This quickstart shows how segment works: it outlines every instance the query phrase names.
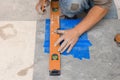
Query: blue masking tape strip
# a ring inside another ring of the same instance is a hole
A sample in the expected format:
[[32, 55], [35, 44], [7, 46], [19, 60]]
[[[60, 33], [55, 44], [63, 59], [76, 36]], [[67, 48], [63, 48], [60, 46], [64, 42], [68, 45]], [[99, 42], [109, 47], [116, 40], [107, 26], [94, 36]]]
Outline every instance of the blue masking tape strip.
[[[60, 20], [61, 24], [61, 28], [66, 28], [69, 29], [69, 27], [73, 27], [78, 24], [81, 20]], [[79, 45], [87, 46], [91, 46], [91, 44], [88, 39], [87, 33], [84, 33], [80, 38], [78, 41], [79, 42], [75, 45], [78, 46], [76, 45], [80, 46]], [[50, 20], [48, 18], [46, 21], [46, 29], [45, 40], [46, 44], [45, 42], [44, 47], [49, 47], [48, 44], [49, 46], [50, 33], [50, 26], [49, 28], [50, 24]], [[71, 24], [68, 24], [71, 22], [71, 23], [75, 23], [70, 25]], [[63, 23], [64, 23], [64, 24], [63, 25]], [[64, 27], [64, 26], [65, 26], [66, 27]]]
[[[60, 28], [61, 30], [65, 30], [70, 29], [76, 26], [81, 20], [82, 19], [74, 20], [67, 20], [61, 19], [60, 22], [61, 24], [60, 25], [61, 27]], [[45, 31], [46, 29], [46, 35], [50, 35], [50, 26], [49, 28], [50, 24], [50, 20], [48, 18], [46, 21], [46, 26]], [[88, 38], [87, 33], [84, 33], [83, 36], [79, 37], [82, 38], [79, 40], [83, 39], [86, 40], [84, 39], [88, 40]], [[50, 36], [46, 36], [46, 40], [49, 40]]]
[[[81, 47], [73, 47], [73, 48], [70, 53], [72, 53], [70, 54], [74, 53], [74, 49], [76, 51], [85, 51], [89, 49], [89, 47], [85, 47], [79, 46]], [[49, 47], [44, 47], [45, 52], [48, 54], [49, 52]], [[67, 55], [65, 51], [64, 53], [61, 54], [66, 54]]]
[[[79, 40], [88, 40], [87, 33], [85, 33], [82, 35]], [[50, 38], [50, 34], [49, 34], [50, 32], [46, 32], [45, 36], [46, 36], [46, 39], [44, 40], [49, 41]], [[61, 30], [63, 30], [62, 28]], [[49, 35], [49, 36], [48, 36]]]
[[[61, 54], [64, 55], [71, 55], [75, 58], [77, 58], [81, 60], [84, 59], [82, 58], [89, 59], [90, 58], [89, 51], [89, 47], [92, 45], [88, 39], [87, 33], [85, 33], [82, 35], [81, 36], [78, 41], [69, 54], [67, 53], [66, 52], [66, 51]], [[70, 29], [76, 26], [81, 20], [82, 19], [74, 20], [69, 20], [61, 19], [60, 22], [60, 30], [65, 30]], [[49, 46], [50, 42], [50, 20], [48, 19], [46, 20], [45, 35], [44, 47], [44, 51], [45, 53], [49, 53], [49, 48], [50, 44]]]
[[[89, 48], [88, 47], [79, 49], [79, 47], [75, 49], [74, 47], [69, 54], [67, 53], [66, 52], [66, 51], [61, 54], [66, 56], [68, 55], [71, 55], [75, 58], [81, 59], [84, 58], [89, 59], [90, 57], [89, 52]], [[49, 51], [49, 48], [44, 48], [45, 51], [48, 55]]]

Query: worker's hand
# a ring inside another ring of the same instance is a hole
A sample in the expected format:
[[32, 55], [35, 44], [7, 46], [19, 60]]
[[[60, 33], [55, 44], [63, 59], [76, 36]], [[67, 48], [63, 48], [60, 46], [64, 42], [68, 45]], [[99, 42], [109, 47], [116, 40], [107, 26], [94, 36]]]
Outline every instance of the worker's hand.
[[44, 7], [45, 6], [46, 8], [49, 4], [50, 3], [49, 0], [39, 0], [39, 1], [36, 5], [36, 11], [40, 14], [41, 14], [45, 11], [42, 11], [42, 8], [41, 8], [43, 4], [43, 1], [45, 1]]
[[[55, 42], [55, 46], [56, 46], [62, 42], [62, 43], [58, 50], [60, 53], [63, 53], [66, 49], [69, 49], [67, 51], [68, 54], [71, 50], [73, 48], [77, 41], [78, 41], [78, 38], [79, 38], [80, 34], [75, 29], [70, 29], [70, 30], [55, 30], [55, 33], [57, 33], [57, 34], [61, 34], [61, 37]], [[63, 41], [63, 42], [62, 41]]]

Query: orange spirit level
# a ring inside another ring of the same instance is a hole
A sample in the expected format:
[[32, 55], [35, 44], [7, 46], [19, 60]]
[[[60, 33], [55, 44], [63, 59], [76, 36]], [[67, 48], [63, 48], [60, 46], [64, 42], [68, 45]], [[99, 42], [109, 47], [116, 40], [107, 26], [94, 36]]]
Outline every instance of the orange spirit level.
[[60, 28], [59, 21], [60, 10], [59, 5], [59, 0], [51, 0], [51, 4], [50, 7], [51, 5], [50, 10], [50, 51], [49, 66], [49, 72], [51, 76], [53, 76], [60, 75], [61, 71], [60, 70], [60, 52], [58, 52], [59, 45], [55, 47], [54, 44], [58, 39], [60, 36], [58, 34], [54, 33], [56, 29], [59, 29]]

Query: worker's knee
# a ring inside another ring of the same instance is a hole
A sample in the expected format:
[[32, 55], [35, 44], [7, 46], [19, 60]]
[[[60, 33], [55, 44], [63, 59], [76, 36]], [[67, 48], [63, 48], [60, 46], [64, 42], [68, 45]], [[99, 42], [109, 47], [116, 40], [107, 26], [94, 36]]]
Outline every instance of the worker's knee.
[[[61, 0], [61, 2], [62, 6], [60, 6], [65, 8], [63, 9], [65, 9], [70, 12], [75, 12], [80, 10], [81, 6], [81, 1], [84, 1], [82, 0]], [[65, 6], [66, 7], [64, 7], [64, 6]]]
[[88, 1], [90, 0], [60, 0], [61, 9], [63, 13], [72, 15], [75, 14], [82, 12], [85, 8], [90, 7], [88, 5]]
[[80, 4], [78, 3], [71, 3], [70, 7], [70, 11], [79, 11], [80, 9]]
[[68, 9], [72, 12], [75, 12], [80, 10], [81, 6], [81, 1], [83, 0], [69, 0], [68, 4], [69, 3]]

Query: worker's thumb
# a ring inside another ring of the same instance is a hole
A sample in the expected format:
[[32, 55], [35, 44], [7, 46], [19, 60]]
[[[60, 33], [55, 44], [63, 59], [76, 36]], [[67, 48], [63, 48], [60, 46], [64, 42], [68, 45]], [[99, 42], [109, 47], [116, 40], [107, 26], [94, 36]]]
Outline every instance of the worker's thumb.
[[63, 30], [55, 30], [55, 33], [60, 34], [64, 34], [65, 31]]

